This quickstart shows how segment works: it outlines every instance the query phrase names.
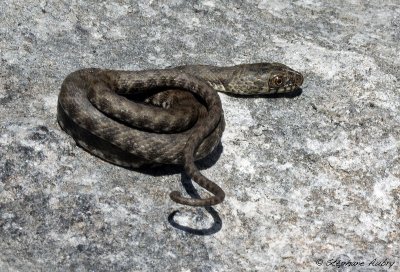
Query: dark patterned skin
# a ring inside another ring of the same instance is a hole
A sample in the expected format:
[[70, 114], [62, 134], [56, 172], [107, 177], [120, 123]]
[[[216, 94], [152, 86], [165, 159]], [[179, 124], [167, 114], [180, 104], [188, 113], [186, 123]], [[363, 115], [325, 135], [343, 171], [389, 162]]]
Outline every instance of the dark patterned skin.
[[62, 85], [58, 102], [58, 121], [61, 127], [74, 138], [77, 144], [92, 154], [117, 165], [136, 169], [144, 165], [165, 164], [182, 164], [187, 174], [198, 184], [214, 195], [207, 198], [199, 199], [185, 198], [178, 191], [171, 192], [170, 197], [177, 203], [194, 206], [207, 206], [221, 203], [225, 196], [223, 190], [216, 184], [201, 174], [194, 162], [208, 155], [220, 141], [225, 125], [221, 101], [216, 91], [246, 95], [291, 92], [301, 86], [303, 79], [301, 74], [282, 64], [276, 63], [260, 63], [225, 67], [219, 67], [202, 65], [182, 66], [170, 69], [158, 70], [132, 71], [104, 70], [92, 68], [79, 70], [68, 75]]

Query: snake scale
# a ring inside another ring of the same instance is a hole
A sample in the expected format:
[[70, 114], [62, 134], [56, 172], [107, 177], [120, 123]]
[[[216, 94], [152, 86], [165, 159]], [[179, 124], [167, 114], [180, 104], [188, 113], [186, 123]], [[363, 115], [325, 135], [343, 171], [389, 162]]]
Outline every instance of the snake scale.
[[77, 144], [90, 153], [116, 165], [131, 168], [137, 168], [147, 165], [172, 164], [182, 164], [186, 173], [199, 185], [211, 193], [210, 197], [197, 199], [183, 197], [177, 190], [170, 193], [171, 200], [181, 204], [195, 206], [207, 206], [221, 203], [226, 195], [218, 185], [201, 174], [194, 162], [210, 154], [219, 143], [225, 127], [224, 117], [221, 102], [217, 91], [243, 95], [269, 94], [291, 92], [299, 88], [303, 81], [303, 76], [285, 65], [278, 63], [257, 63], [224, 67], [201, 65], [191, 65], [165, 69], [135, 71], [107, 70], [92, 68], [82, 69], [69, 74], [62, 83], [58, 101], [57, 117], [61, 128], [73, 137]]

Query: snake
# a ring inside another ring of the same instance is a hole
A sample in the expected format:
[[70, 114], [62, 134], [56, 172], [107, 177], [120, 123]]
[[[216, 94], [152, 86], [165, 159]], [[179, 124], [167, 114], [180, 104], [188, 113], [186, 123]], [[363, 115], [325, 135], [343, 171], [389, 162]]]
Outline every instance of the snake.
[[288, 93], [299, 89], [303, 82], [302, 74], [281, 63], [252, 63], [225, 67], [206, 65], [187, 65], [170, 68], [129, 71], [94, 68], [84, 68], [68, 74], [62, 83], [57, 105], [57, 119], [60, 127], [74, 139], [77, 145], [93, 155], [113, 164], [132, 169], [158, 165], [180, 164], [188, 176], [201, 187], [210, 193], [204, 198], [196, 198], [184, 197], [179, 191], [171, 191], [170, 198], [178, 204], [193, 206], [210, 206], [222, 203], [226, 195], [222, 188], [200, 172], [194, 161], [204, 158], [212, 152], [220, 142], [225, 126], [225, 120], [221, 102], [218, 92], [239, 95], [258, 95]]

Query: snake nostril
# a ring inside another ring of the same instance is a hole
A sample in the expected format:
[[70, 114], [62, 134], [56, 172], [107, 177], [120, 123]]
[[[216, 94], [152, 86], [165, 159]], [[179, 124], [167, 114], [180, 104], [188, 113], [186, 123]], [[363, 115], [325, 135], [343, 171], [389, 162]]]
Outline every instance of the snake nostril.
[[301, 74], [297, 74], [299, 75], [296, 75], [295, 82], [297, 86], [301, 86], [302, 85], [304, 80], [302, 75]]

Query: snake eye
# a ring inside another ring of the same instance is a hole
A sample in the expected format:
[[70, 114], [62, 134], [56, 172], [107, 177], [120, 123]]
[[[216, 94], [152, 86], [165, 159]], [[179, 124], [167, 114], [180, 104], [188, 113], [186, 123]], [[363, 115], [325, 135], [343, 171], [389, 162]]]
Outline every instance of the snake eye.
[[283, 77], [281, 76], [276, 76], [272, 78], [272, 84], [277, 87], [279, 87], [283, 85]]

